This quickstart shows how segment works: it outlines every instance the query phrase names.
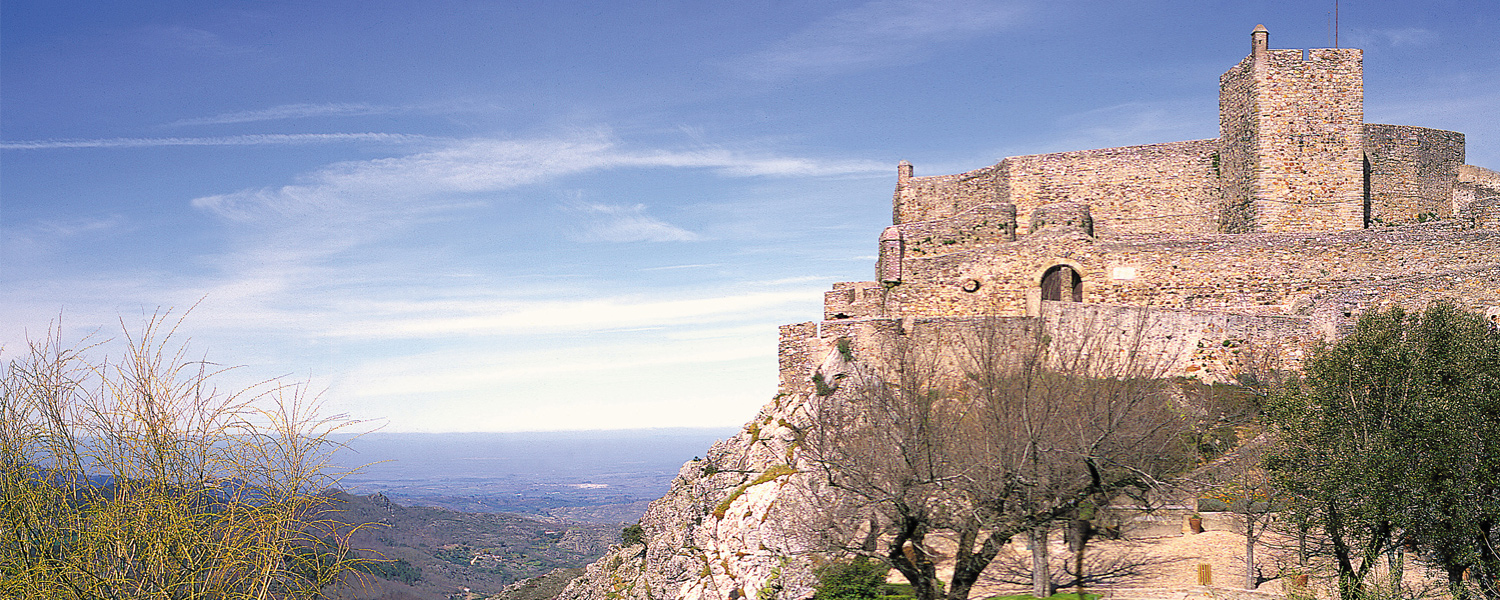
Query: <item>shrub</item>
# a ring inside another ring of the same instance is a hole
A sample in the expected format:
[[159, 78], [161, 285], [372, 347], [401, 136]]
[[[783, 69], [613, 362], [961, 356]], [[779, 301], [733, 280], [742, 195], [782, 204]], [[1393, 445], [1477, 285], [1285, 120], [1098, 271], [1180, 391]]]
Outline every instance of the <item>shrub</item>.
[[884, 564], [873, 562], [866, 558], [860, 557], [850, 561], [832, 562], [816, 569], [815, 574], [818, 581], [815, 587], [814, 600], [874, 600], [882, 594], [886, 575], [889, 570]]
[[837, 340], [836, 345], [837, 350], [845, 362], [853, 362], [854, 360], [851, 341], [849, 338], [841, 338]]
[[422, 579], [422, 570], [420, 566], [414, 565], [402, 557], [394, 560], [387, 560], [369, 561], [358, 564], [355, 568], [359, 571], [371, 574], [384, 579], [410, 584]]
[[643, 527], [639, 523], [625, 526], [621, 533], [621, 544], [626, 547], [645, 543], [645, 535]]
[[156, 314], [137, 336], [126, 330], [123, 358], [112, 361], [93, 358], [103, 343], [65, 346], [55, 328], [43, 342], [30, 342], [24, 354], [0, 362], [0, 574], [0, 596], [31, 598], [314, 598], [338, 584], [361, 562], [347, 544], [354, 528], [338, 520], [334, 497], [320, 492], [336, 481], [323, 470], [333, 445], [328, 437], [347, 421], [320, 418], [298, 388], [273, 382], [248, 390], [224, 393], [214, 387], [220, 370], [204, 360], [188, 360], [186, 346], [173, 341], [176, 323]]
[[828, 383], [821, 373], [815, 373], [812, 378], [815, 389], [815, 393], [819, 396], [829, 396], [835, 392], [837, 389]]

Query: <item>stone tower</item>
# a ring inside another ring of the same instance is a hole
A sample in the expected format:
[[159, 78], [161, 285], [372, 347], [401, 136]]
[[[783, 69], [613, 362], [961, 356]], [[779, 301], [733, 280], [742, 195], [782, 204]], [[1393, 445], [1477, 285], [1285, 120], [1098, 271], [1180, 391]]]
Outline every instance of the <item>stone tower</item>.
[[1267, 30], [1259, 24], [1252, 33], [1251, 54], [1220, 77], [1220, 148], [1217, 163], [1224, 196], [1219, 217], [1219, 230], [1229, 232], [1315, 232], [1359, 229], [1365, 227], [1362, 51], [1357, 49], [1269, 50]]

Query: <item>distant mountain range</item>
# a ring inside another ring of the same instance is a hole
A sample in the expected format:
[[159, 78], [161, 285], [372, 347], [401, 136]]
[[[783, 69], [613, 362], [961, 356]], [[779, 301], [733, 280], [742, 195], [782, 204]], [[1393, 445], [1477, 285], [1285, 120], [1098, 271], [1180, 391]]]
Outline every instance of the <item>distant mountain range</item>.
[[703, 454], [713, 442], [736, 433], [736, 428], [666, 429], [503, 433], [374, 433], [343, 440], [348, 446], [334, 457], [340, 468], [363, 467], [344, 477], [338, 486], [356, 495], [381, 494], [404, 505], [440, 507], [469, 512], [512, 512], [561, 521], [616, 524], [638, 520], [649, 502], [661, 496], [683, 463]]

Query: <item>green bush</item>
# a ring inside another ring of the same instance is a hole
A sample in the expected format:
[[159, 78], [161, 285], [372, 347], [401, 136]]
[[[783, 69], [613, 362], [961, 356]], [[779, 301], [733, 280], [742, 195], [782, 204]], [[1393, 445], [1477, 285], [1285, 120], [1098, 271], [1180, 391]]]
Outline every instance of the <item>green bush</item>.
[[815, 393], [819, 396], [828, 396], [832, 394], [836, 391], [835, 387], [831, 386], [821, 373], [815, 373], [812, 378], [812, 382], [814, 383]]
[[818, 582], [815, 588], [814, 600], [875, 600], [883, 592], [885, 578], [889, 568], [884, 565], [862, 557], [849, 561], [834, 562], [818, 568], [815, 572]]
[[622, 545], [627, 547], [633, 545], [645, 543], [645, 534], [641, 525], [638, 523], [624, 527], [621, 534], [621, 539]]

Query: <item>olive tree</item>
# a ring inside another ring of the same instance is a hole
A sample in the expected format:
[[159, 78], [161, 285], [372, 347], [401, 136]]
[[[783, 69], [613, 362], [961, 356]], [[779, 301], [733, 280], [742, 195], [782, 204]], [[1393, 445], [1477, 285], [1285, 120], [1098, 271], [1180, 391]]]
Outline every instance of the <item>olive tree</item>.
[[1369, 576], [1381, 557], [1398, 545], [1416, 549], [1420, 558], [1445, 571], [1456, 599], [1477, 593], [1492, 600], [1500, 597], [1500, 421], [1500, 333], [1477, 314], [1440, 302], [1418, 313], [1396, 308], [1364, 315], [1349, 336], [1318, 349], [1306, 363], [1304, 376], [1273, 398], [1269, 415], [1281, 442], [1264, 463], [1282, 490], [1297, 521], [1313, 526], [1336, 570], [1342, 600], [1358, 599], [1370, 589]]

